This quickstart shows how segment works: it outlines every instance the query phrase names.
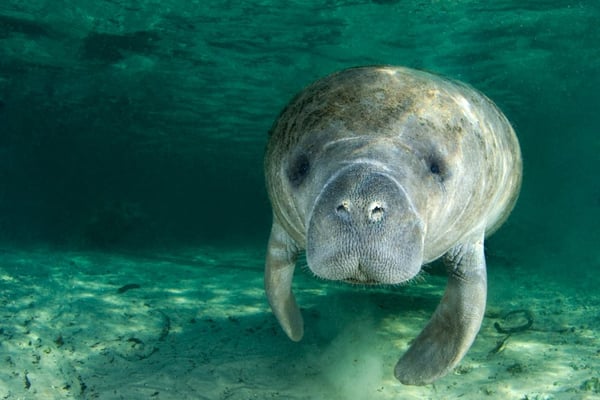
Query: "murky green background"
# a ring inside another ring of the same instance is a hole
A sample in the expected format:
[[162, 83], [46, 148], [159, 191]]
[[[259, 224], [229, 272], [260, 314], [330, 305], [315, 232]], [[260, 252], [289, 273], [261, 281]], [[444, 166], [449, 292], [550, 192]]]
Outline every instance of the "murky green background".
[[363, 64], [399, 64], [440, 73], [470, 83], [496, 101], [512, 122], [521, 140], [525, 171], [522, 195], [510, 222], [488, 242], [488, 253], [510, 262], [516, 257], [532, 268], [556, 267], [574, 273], [579, 268], [598, 267], [600, 187], [598, 176], [600, 120], [600, 3], [596, 1], [309, 1], [198, 1], [166, 0], [128, 1], [4, 0], [0, 5], [0, 240], [9, 243], [51, 243], [73, 248], [211, 243], [263, 244], [267, 239], [271, 216], [262, 177], [262, 157], [268, 129], [285, 103], [306, 84], [337, 69]]

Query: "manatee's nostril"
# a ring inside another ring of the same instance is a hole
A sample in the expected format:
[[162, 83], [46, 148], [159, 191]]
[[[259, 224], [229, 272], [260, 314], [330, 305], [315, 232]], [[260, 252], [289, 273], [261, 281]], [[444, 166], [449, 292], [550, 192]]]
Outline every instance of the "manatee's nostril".
[[347, 216], [349, 215], [350, 211], [350, 205], [349, 201], [346, 200], [344, 201], [336, 207], [336, 212], [338, 215]]
[[379, 221], [384, 217], [385, 211], [384, 206], [382, 203], [378, 202], [374, 202], [369, 205], [368, 211], [369, 215], [368, 213], [369, 220], [374, 221]]

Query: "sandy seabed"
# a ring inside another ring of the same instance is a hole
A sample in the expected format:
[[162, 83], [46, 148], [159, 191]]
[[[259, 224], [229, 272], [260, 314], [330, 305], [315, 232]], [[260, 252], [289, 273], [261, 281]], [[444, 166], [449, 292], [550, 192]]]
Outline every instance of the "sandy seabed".
[[[445, 286], [445, 277], [431, 275], [414, 284], [397, 288], [360, 288], [317, 280], [304, 270], [297, 271], [294, 286], [305, 320], [305, 338], [294, 344], [281, 331], [267, 306], [262, 283], [263, 249], [234, 249], [207, 247], [157, 254], [58, 251], [46, 248], [24, 249], [4, 248], [0, 257], [0, 399], [453, 399], [600, 399], [600, 277], [595, 266], [588, 275], [569, 281], [543, 271], [502, 264], [502, 258], [488, 260], [490, 289], [485, 321], [473, 347], [454, 372], [431, 385], [416, 387], [402, 385], [393, 378], [394, 364], [434, 311]], [[516, 310], [528, 310], [535, 320], [527, 330], [507, 335], [493, 327], [525, 324], [526, 313], [516, 313], [510, 321], [505, 315]]]

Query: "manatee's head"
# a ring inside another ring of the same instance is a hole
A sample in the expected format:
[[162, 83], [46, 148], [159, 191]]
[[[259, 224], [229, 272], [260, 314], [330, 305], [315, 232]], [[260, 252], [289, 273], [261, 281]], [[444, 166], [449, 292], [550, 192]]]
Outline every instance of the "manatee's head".
[[312, 210], [307, 214], [306, 253], [309, 268], [318, 276], [323, 278], [364, 284], [383, 283], [390, 284], [403, 282], [415, 276], [420, 270], [423, 260], [424, 226], [407, 193], [401, 184], [380, 165], [358, 161], [352, 162], [330, 176], [315, 198]]
[[399, 283], [409, 280], [419, 272], [424, 259], [425, 216], [429, 189], [420, 190], [433, 183], [428, 160], [435, 152], [432, 146], [418, 144], [428, 142], [428, 132], [432, 127], [413, 115], [422, 108], [414, 99], [422, 97], [423, 82], [414, 83], [405, 71], [399, 76], [384, 68], [369, 69], [352, 69], [317, 82], [299, 95], [287, 106], [272, 129], [265, 160], [267, 184], [276, 218], [299, 248], [305, 248], [309, 268], [319, 277], [358, 283]]

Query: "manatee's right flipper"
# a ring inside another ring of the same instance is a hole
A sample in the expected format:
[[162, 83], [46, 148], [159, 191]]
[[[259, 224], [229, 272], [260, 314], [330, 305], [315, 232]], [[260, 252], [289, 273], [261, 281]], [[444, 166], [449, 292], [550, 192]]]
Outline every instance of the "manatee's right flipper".
[[291, 340], [296, 341], [302, 340], [303, 332], [303, 320], [291, 289], [294, 270], [298, 251], [293, 241], [276, 220], [273, 223], [267, 251], [265, 273], [265, 288], [269, 303], [273, 312], [282, 328]]
[[446, 256], [449, 278], [445, 293], [432, 318], [397, 364], [395, 368], [395, 377], [404, 384], [417, 385], [425, 385], [446, 374], [459, 362], [470, 347], [478, 332], [484, 315], [485, 309], [487, 288], [486, 269], [483, 246], [483, 233], [479, 238], [473, 242], [459, 245], [449, 251]]

